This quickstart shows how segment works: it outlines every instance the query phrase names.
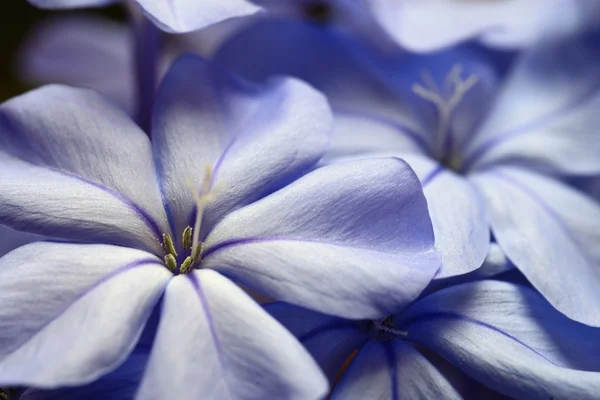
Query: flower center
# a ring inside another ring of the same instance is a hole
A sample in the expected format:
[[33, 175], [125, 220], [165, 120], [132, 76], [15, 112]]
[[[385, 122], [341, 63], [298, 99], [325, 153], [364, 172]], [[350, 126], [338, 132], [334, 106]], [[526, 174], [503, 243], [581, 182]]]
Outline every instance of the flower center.
[[442, 88], [438, 87], [431, 75], [427, 73], [422, 73], [422, 77], [423, 85], [419, 84], [414, 84], [412, 88], [413, 92], [420, 97], [432, 103], [436, 109], [438, 114], [437, 125], [435, 133], [435, 155], [440, 163], [452, 170], [459, 172], [463, 161], [456, 148], [451, 132], [451, 124], [454, 111], [464, 98], [477, 82], [478, 78], [474, 75], [470, 75], [465, 80], [461, 76], [463, 71], [461, 65], [455, 65], [448, 74], [445, 79]]
[[189, 178], [187, 183], [193, 195], [196, 205], [196, 217], [194, 227], [187, 226], [182, 233], [181, 241], [184, 251], [188, 253], [181, 263], [178, 262], [179, 255], [176, 249], [175, 244], [171, 235], [163, 232], [161, 244], [165, 252], [164, 259], [165, 265], [169, 270], [175, 274], [187, 274], [200, 264], [204, 248], [204, 244], [199, 239], [201, 224], [205, 208], [215, 197], [216, 193], [220, 190], [220, 186], [211, 187], [213, 176], [211, 165], [207, 165], [201, 189], [199, 193]]
[[407, 332], [396, 329], [393, 322], [393, 318], [390, 316], [379, 320], [372, 321], [368, 321], [367, 326], [366, 324], [367, 333], [373, 340], [384, 341], [390, 341], [399, 338], [404, 338], [409, 335]]

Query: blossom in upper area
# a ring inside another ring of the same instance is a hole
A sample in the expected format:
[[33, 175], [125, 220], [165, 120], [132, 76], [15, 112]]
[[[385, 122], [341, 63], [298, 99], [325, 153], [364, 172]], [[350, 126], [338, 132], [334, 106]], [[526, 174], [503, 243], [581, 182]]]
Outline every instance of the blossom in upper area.
[[138, 395], [140, 399], [191, 398], [321, 398], [327, 384], [305, 349], [232, 281], [277, 299], [347, 318], [377, 318], [415, 299], [440, 267], [425, 199], [417, 177], [404, 161], [392, 157], [355, 161], [314, 170], [331, 139], [331, 112], [323, 95], [295, 79], [279, 79], [255, 88], [201, 59], [187, 55], [174, 64], [158, 91], [151, 141], [125, 113], [91, 91], [50, 85], [5, 102], [0, 108], [0, 225], [54, 239], [25, 245], [0, 258], [0, 387], [15, 385], [48, 388], [85, 384], [116, 368], [128, 357], [158, 300], [163, 297], [159, 327]]
[[559, 36], [589, 29], [600, 21], [600, 7], [595, 0], [504, 0], [497, 1], [481, 0], [460, 1], [452, 0], [253, 0], [273, 14], [308, 21], [324, 26], [340, 27], [385, 48], [393, 43], [411, 51], [422, 52], [434, 51], [466, 40], [475, 39], [489, 46], [503, 48], [525, 48], [547, 36]]
[[165, 31], [175, 33], [183, 33], [197, 30], [228, 19], [253, 14], [261, 9], [249, 0], [124, 0], [27, 0], [32, 4], [38, 7], [48, 9], [68, 9], [90, 7], [101, 7], [116, 3], [123, 2], [128, 5], [141, 7], [147, 17], [151, 19], [157, 27]]
[[[436, 238], [436, 245], [444, 262], [436, 277], [441, 278], [467, 273], [479, 267], [488, 251], [491, 231], [505, 254], [554, 307], [577, 321], [596, 326], [600, 325], [600, 254], [597, 244], [600, 237], [600, 207], [596, 201], [562, 182], [561, 176], [592, 176], [600, 174], [600, 141], [596, 138], [600, 121], [600, 70], [597, 66], [600, 53], [597, 38], [586, 36], [543, 42], [521, 55], [506, 76], [498, 72], [495, 55], [467, 45], [428, 56], [403, 55], [395, 60], [377, 60], [335, 36], [303, 27], [270, 23], [243, 31], [220, 49], [216, 59], [250, 79], [261, 80], [272, 74], [293, 74], [301, 77], [326, 93], [336, 114], [336, 133], [327, 159], [371, 157], [375, 154], [403, 157], [419, 175], [427, 198]], [[294, 47], [294, 52], [281, 53], [282, 43]]]
[[[490, 398], [490, 393], [472, 396], [476, 385], [464, 379], [457, 382], [457, 369], [489, 389], [517, 399], [595, 399], [600, 388], [600, 345], [597, 339], [598, 330], [568, 319], [554, 309], [541, 295], [531, 288], [507, 282], [489, 280], [461, 284], [443, 289], [423, 297], [401, 312], [379, 320], [352, 321], [324, 315], [282, 303], [268, 304], [267, 310], [297, 336], [321, 366], [333, 385], [329, 399], [441, 399]], [[450, 362], [452, 367], [440, 362], [431, 352]]]

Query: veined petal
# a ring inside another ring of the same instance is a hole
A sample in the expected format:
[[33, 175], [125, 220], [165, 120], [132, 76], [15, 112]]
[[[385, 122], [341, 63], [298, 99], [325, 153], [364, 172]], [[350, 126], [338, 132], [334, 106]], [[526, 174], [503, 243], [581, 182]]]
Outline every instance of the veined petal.
[[159, 27], [167, 32], [178, 33], [191, 32], [230, 18], [247, 15], [256, 12], [261, 9], [247, 0], [204, 0], [200, 1], [196, 0], [135, 0], [136, 3], [140, 5], [150, 19]]
[[498, 281], [482, 281], [465, 284], [442, 290], [417, 302], [395, 321], [398, 328], [408, 332], [408, 340], [422, 344], [434, 350], [471, 376], [491, 388], [514, 398], [541, 399], [560, 398], [595, 399], [600, 389], [600, 372], [592, 372], [600, 369], [600, 343], [597, 339], [597, 329], [570, 320], [558, 312], [535, 291], [526, 287]]
[[83, 399], [90, 400], [131, 400], [134, 396], [138, 388], [140, 380], [143, 375], [148, 357], [148, 352], [137, 352], [137, 348], [122, 365], [114, 371], [89, 384], [83, 386], [63, 388], [47, 390], [32, 388], [28, 388], [18, 400], [79, 400]]
[[218, 399], [265, 399], [278, 398], [306, 400], [323, 398], [327, 390], [326, 380], [311, 357], [293, 337], [237, 286], [214, 271], [200, 270], [185, 276], [180, 275], [171, 282], [166, 291], [161, 320], [146, 373], [136, 398], [146, 400], [172, 398], [184, 400], [201, 398]]
[[120, 194], [105, 187], [71, 174], [34, 165], [9, 156], [0, 150], [0, 223], [17, 230], [50, 237], [86, 242], [113, 244], [145, 249], [156, 254], [162, 254], [163, 251], [159, 243], [161, 233], [159, 227], [153, 219], [135, 204]]
[[557, 181], [537, 174], [514, 168], [497, 168], [475, 176], [474, 181], [487, 200], [492, 229], [499, 245], [514, 264], [554, 307], [576, 321], [600, 327], [600, 249], [598, 245], [600, 238], [600, 206], [596, 201]]
[[597, 66], [600, 49], [591, 38], [584, 37], [577, 40], [549, 41], [541, 44], [524, 53], [509, 77], [489, 118], [471, 142], [466, 151], [465, 169], [480, 170], [491, 165], [527, 164], [527, 166], [562, 174], [598, 174], [600, 170], [600, 141], [596, 140], [597, 127], [600, 121], [597, 110], [600, 106], [600, 72]]
[[403, 158], [414, 170], [419, 177], [421, 181], [432, 221], [435, 238], [436, 248], [442, 257], [442, 266], [436, 275], [436, 279], [446, 278], [467, 273], [475, 270], [481, 266], [488, 252], [490, 241], [489, 223], [485, 211], [485, 203], [474, 186], [467, 180], [429, 158], [416, 155], [408, 155]]
[[134, 84], [133, 51], [130, 33], [126, 25], [119, 24], [107, 19], [85, 16], [60, 16], [41, 23], [26, 40], [20, 51], [18, 72], [21, 78], [31, 85], [40, 85], [52, 83], [60, 83], [93, 89], [101, 93], [131, 114], [134, 112]]
[[220, 187], [215, 192], [215, 198], [206, 210], [203, 227], [207, 230], [226, 213], [256, 200], [293, 180], [311, 168], [322, 156], [329, 140], [331, 128], [331, 113], [324, 97], [306, 84], [290, 79], [273, 82], [263, 87], [251, 86], [226, 73], [209, 62], [193, 56], [184, 56], [175, 65], [163, 83], [158, 95], [153, 136], [155, 152], [166, 199], [170, 201], [170, 210], [176, 231], [182, 231], [190, 222], [195, 203], [185, 179], [191, 179], [199, 188], [207, 166], [214, 166], [214, 183]]
[[35, 166], [66, 173], [114, 191], [146, 213], [154, 220], [160, 233], [167, 231], [166, 220], [158, 189], [150, 142], [144, 132], [122, 111], [91, 90], [77, 89], [56, 85], [49, 85], [14, 98], [0, 105], [0, 150]]
[[146, 320], [163, 292], [164, 285], [172, 275], [157, 258], [145, 252], [113, 246], [39, 242], [21, 247], [0, 259], [0, 386], [10, 385], [49, 388], [86, 384], [113, 370], [125, 360], [140, 336]]
[[290, 185], [255, 203], [230, 214], [219, 223], [206, 239], [203, 266], [221, 271], [249, 286], [275, 298], [330, 314], [352, 318], [374, 318], [388, 315], [414, 299], [428, 283], [439, 267], [439, 257], [433, 249], [433, 234], [425, 200], [419, 181], [407, 164], [398, 159], [385, 158], [342, 163], [317, 169]]
[[311, 354], [323, 371], [332, 385], [339, 379], [340, 373], [346, 362], [352, 356], [353, 352], [357, 351], [368, 338], [365, 333], [359, 331], [357, 322], [318, 313], [313, 311], [285, 303], [275, 302], [265, 306], [265, 309], [296, 337]]
[[386, 399], [395, 400], [430, 399], [458, 399], [462, 398], [443, 374], [420, 353], [410, 345], [400, 340], [389, 342], [370, 342], [363, 346], [352, 361], [339, 382], [335, 387], [331, 396], [332, 400]]
[[74, 8], [95, 7], [99, 7], [109, 5], [117, 2], [120, 0], [28, 0], [29, 2], [37, 7], [47, 9], [70, 9]]

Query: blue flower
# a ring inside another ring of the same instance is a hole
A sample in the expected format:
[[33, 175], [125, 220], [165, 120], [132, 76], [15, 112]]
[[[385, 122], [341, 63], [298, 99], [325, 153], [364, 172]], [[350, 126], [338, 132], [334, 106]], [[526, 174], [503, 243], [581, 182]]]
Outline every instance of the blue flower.
[[267, 309], [298, 337], [315, 358], [334, 385], [330, 399], [457, 399], [467, 395], [451, 380], [452, 373], [427, 353], [433, 351], [475, 380], [493, 390], [517, 399], [595, 399], [600, 389], [600, 347], [597, 329], [570, 320], [558, 312], [535, 290], [512, 283], [488, 280], [462, 284], [443, 289], [420, 299], [405, 310], [390, 317], [373, 321], [351, 321], [316, 313], [282, 303], [267, 304]]
[[[166, 32], [179, 33], [194, 31], [227, 19], [253, 14], [261, 9], [249, 0], [176, 0], [134, 0], [130, 3], [140, 6], [145, 15], [153, 21], [155, 25]], [[121, 0], [27, 0], [32, 4], [38, 7], [48, 9], [68, 9], [88, 7], [100, 7], [121, 2]]]
[[[355, 158], [377, 154], [403, 157], [419, 175], [427, 198], [436, 238], [436, 246], [442, 255], [443, 265], [436, 277], [441, 278], [467, 273], [479, 267], [488, 251], [491, 229], [500, 247], [534, 286], [559, 310], [577, 321], [596, 326], [600, 325], [600, 257], [597, 244], [600, 237], [600, 207], [597, 202], [565, 184], [558, 178], [564, 176], [591, 176], [600, 174], [600, 142], [595, 138], [599, 121], [600, 92], [599, 45], [588, 37], [543, 42], [521, 55], [506, 78], [500, 75], [491, 55], [471, 46], [463, 46], [428, 56], [403, 55], [396, 60], [382, 60], [337, 37], [304, 27], [264, 24], [241, 32], [221, 49], [217, 59], [249, 78], [260, 81], [271, 74], [294, 73], [326, 92], [336, 114], [336, 131], [329, 155], [331, 162], [340, 157]], [[295, 48], [294, 54], [281, 54], [282, 43]], [[259, 64], [258, 58], [271, 61]]]
[[247, 398], [317, 398], [326, 390], [325, 381], [299, 343], [229, 279], [278, 299], [347, 318], [377, 318], [415, 299], [440, 267], [439, 257], [433, 246], [433, 233], [425, 199], [416, 174], [397, 158], [377, 158], [312, 170], [325, 151], [331, 135], [331, 111], [322, 95], [294, 79], [272, 81], [262, 89], [251, 86], [190, 55], [177, 62], [158, 91], [151, 140], [121, 111], [91, 91], [49, 85], [0, 105], [0, 223], [12, 229], [56, 238], [20, 247], [0, 259], [0, 385], [20, 385], [47, 388], [88, 383], [120, 365], [134, 346], [152, 310], [163, 295], [162, 316], [139, 396], [185, 399], [201, 396]]

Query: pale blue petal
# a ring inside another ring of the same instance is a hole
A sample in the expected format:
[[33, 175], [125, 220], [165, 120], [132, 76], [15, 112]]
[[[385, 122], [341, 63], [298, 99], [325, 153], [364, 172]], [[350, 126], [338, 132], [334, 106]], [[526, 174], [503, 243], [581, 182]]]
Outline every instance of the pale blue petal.
[[[0, 185], [9, 185], [0, 190], [2, 194], [14, 189], [17, 196], [23, 196], [18, 206], [26, 209], [35, 203], [45, 201], [44, 196], [50, 196], [62, 201], [65, 215], [69, 208], [81, 207], [80, 202], [87, 201], [90, 214], [99, 213], [102, 202], [84, 195], [85, 190], [92, 192], [105, 192], [102, 197], [113, 197], [113, 204], [121, 203], [122, 208], [128, 208], [155, 231], [158, 236], [168, 229], [158, 189], [150, 142], [146, 136], [126, 114], [92, 91], [53, 85], [38, 89], [0, 104], [0, 158], [3, 165], [0, 174], [8, 173], [7, 181], [2, 179]], [[62, 180], [62, 185], [73, 185], [77, 189], [68, 197], [69, 187], [53, 188], [52, 181]], [[38, 181], [39, 185], [24, 185], [28, 179], [31, 183]], [[19, 171], [9, 173], [9, 168], [15, 168]], [[61, 196], [56, 196], [57, 190], [63, 190]], [[106, 215], [107, 220], [115, 216]]]
[[321, 158], [329, 141], [331, 128], [331, 113], [324, 97], [306, 84], [290, 79], [273, 82], [260, 88], [245, 83], [223, 72], [222, 68], [194, 56], [184, 56], [175, 65], [163, 83], [157, 97], [157, 107], [154, 122], [153, 141], [164, 192], [177, 233], [193, 223], [194, 200], [187, 179], [200, 189], [207, 166], [213, 166], [216, 197], [205, 212], [203, 227], [206, 231], [228, 212], [257, 200], [306, 172]]
[[485, 211], [485, 203], [475, 187], [463, 177], [448, 169], [429, 158], [416, 155], [408, 155], [403, 158], [413, 169], [420, 178], [427, 201], [435, 236], [436, 248], [442, 257], [442, 266], [436, 275], [436, 279], [446, 278], [467, 273], [475, 270], [481, 266], [488, 252], [490, 241], [489, 223]]
[[359, 324], [355, 321], [351, 321], [319, 313], [284, 303], [277, 302], [266, 305], [265, 309], [296, 337], [311, 354], [328, 378], [331, 384], [335, 383], [346, 361], [352, 356], [353, 352], [357, 351], [368, 338], [366, 334], [359, 329]]
[[42, 22], [27, 39], [20, 50], [17, 72], [20, 78], [31, 85], [40, 85], [52, 83], [60, 83], [93, 89], [104, 95], [131, 114], [134, 112], [134, 80], [132, 36], [127, 26], [110, 21], [112, 20], [87, 16], [60, 16]]
[[298, 341], [237, 286], [214, 271], [200, 270], [187, 275], [181, 275], [172, 280], [166, 291], [161, 320], [146, 373], [136, 398], [146, 400], [172, 398], [182, 400], [203, 398], [210, 399], [280, 399], [316, 400], [322, 398], [327, 392], [327, 382], [314, 361]]
[[160, 28], [168, 32], [177, 33], [182, 33], [194, 31], [230, 18], [253, 14], [261, 9], [247, 0], [138, 0], [134, 0], [145, 12], [148, 17]]
[[0, 259], [0, 386], [31, 386], [46, 388], [86, 384], [113, 370], [125, 360], [140, 336], [146, 321], [162, 293], [165, 284], [172, 275], [156, 257], [141, 251], [106, 245], [86, 245], [40, 242], [21, 247]]
[[100, 7], [112, 4], [117, 2], [120, 0], [27, 0], [32, 4], [38, 7], [48, 9], [67, 9], [89, 7]]
[[527, 278], [548, 300], [553, 306], [571, 318], [590, 325], [600, 326], [600, 233], [600, 205], [592, 199], [564, 184], [546, 177], [519, 169], [498, 168], [475, 177], [474, 181], [485, 197], [489, 206], [489, 214], [494, 235], [498, 243], [508, 257]]
[[421, 300], [396, 319], [396, 327], [408, 332], [407, 340], [427, 346], [440, 354], [472, 377], [493, 389], [514, 398], [539, 399], [596, 399], [600, 389], [600, 371], [600, 351], [598, 330], [570, 320], [558, 312], [533, 289], [500, 281], [483, 281], [456, 286], [440, 291]]
[[433, 249], [433, 232], [421, 186], [413, 171], [401, 159], [383, 158], [335, 164], [315, 170], [292, 184], [257, 202], [230, 214], [219, 223], [206, 239], [203, 266], [221, 271], [274, 298], [330, 314], [352, 318], [375, 318], [388, 315], [414, 299], [428, 283], [439, 267], [439, 256]]
[[488, 119], [466, 149], [467, 158], [465, 168], [475, 170], [495, 165], [520, 164], [560, 174], [598, 174], [600, 170], [600, 142], [597, 138], [597, 128], [600, 123], [600, 115], [597, 111], [600, 106], [600, 71], [597, 67], [600, 47], [587, 37], [578, 40], [567, 40], [541, 44], [524, 53], [509, 77]]
[[393, 400], [434, 399], [458, 399], [462, 398], [443, 374], [420, 353], [410, 345], [400, 340], [389, 342], [370, 342], [363, 346], [352, 361], [333, 391], [331, 400], [359, 400], [364, 399]]
[[116, 370], [87, 385], [78, 387], [47, 390], [32, 388], [27, 389], [18, 400], [79, 400], [83, 399], [90, 400], [131, 400], [134, 396], [137, 390], [140, 380], [143, 375], [148, 357], [146, 352], [140, 353], [136, 349], [124, 363]]

